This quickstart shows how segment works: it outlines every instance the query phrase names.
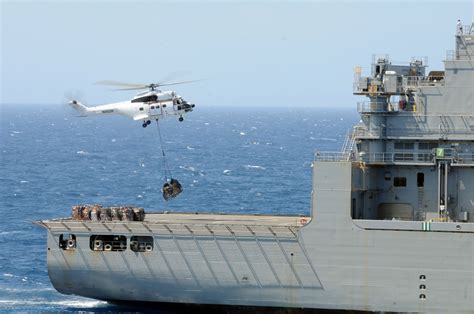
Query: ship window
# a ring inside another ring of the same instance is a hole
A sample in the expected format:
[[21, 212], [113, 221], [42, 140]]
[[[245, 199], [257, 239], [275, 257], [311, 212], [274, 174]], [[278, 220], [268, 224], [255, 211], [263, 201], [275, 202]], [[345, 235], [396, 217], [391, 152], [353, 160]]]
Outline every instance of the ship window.
[[76, 237], [74, 234], [70, 234], [66, 233], [67, 234], [60, 234], [59, 239], [59, 247], [63, 249], [64, 250], [74, 250], [76, 247]]
[[395, 142], [394, 144], [394, 148], [396, 149], [405, 150], [409, 150], [414, 149], [414, 143], [412, 142]]
[[419, 187], [423, 187], [424, 185], [424, 173], [417, 173], [417, 186]]
[[90, 249], [94, 251], [125, 251], [127, 246], [127, 240], [125, 236], [121, 235], [91, 235], [90, 238]]
[[155, 106], [151, 106], [151, 109], [155, 109]]
[[397, 187], [405, 187], [407, 186], [407, 182], [406, 177], [394, 177], [394, 186]]
[[434, 142], [422, 142], [418, 143], [418, 149], [423, 150], [431, 150], [438, 147], [438, 143]]
[[153, 237], [149, 236], [132, 236], [130, 240], [130, 249], [135, 252], [149, 252], [153, 251]]
[[142, 111], [145, 109], [142, 107], [140, 107], [139, 110]]

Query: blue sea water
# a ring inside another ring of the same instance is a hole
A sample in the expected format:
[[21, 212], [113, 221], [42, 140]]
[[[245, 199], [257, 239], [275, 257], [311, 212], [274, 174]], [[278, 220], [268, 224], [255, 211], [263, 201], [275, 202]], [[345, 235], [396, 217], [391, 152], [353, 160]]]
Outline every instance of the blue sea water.
[[78, 118], [72, 110], [66, 106], [2, 105], [0, 118], [0, 311], [25, 312], [49, 311], [74, 312], [112, 312], [121, 310], [104, 302], [79, 297], [62, 295], [54, 290], [48, 279], [46, 264], [46, 232], [31, 223], [36, 220], [69, 216], [72, 205], [82, 203], [99, 203], [104, 205], [129, 204], [144, 207], [146, 211], [175, 211], [277, 214], [310, 214], [311, 164], [315, 150], [339, 151], [347, 131], [359, 118], [354, 109], [244, 107], [197, 108], [180, 123], [175, 119], [160, 121], [160, 127], [168, 162], [173, 176], [183, 184], [184, 192], [169, 202], [163, 201], [160, 190], [164, 180], [163, 162], [157, 128], [154, 123], [144, 130], [139, 123], [120, 117]]

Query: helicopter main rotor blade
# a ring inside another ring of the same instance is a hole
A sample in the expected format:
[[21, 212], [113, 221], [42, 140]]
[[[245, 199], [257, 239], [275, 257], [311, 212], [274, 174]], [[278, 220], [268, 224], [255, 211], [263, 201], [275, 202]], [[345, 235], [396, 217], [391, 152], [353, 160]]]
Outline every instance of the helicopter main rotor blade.
[[145, 84], [139, 84], [127, 83], [111, 80], [102, 80], [104, 81], [99, 81], [95, 83], [100, 85], [119, 86], [123, 86], [134, 87], [138, 88], [139, 87], [145, 88], [149, 85]]
[[147, 85], [145, 85], [141, 87], [136, 87], [122, 88], [114, 89], [112, 90], [117, 91], [134, 90], [141, 90], [149, 88], [149, 86]]
[[157, 86], [167, 86], [183, 84], [191, 83], [201, 81], [205, 79], [200, 79], [198, 80], [194, 80], [184, 81], [168, 83], [159, 83], [155, 85]]

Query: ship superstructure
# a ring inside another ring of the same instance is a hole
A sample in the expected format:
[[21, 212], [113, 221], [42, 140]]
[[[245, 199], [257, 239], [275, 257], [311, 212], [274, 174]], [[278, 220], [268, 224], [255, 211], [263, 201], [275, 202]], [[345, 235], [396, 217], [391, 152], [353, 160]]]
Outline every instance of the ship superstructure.
[[416, 58], [406, 65], [393, 65], [387, 56], [374, 56], [370, 76], [363, 76], [358, 68], [355, 73], [354, 94], [367, 96], [368, 101], [357, 104], [361, 121], [350, 134], [341, 152], [316, 152], [313, 164], [313, 183], [311, 217], [188, 214], [178, 213], [147, 214], [144, 221], [59, 219], [37, 222], [48, 230], [48, 272], [54, 287], [60, 292], [111, 301], [136, 301], [301, 308], [313, 308], [405, 312], [472, 312], [474, 307], [474, 25], [466, 25], [455, 37], [455, 50], [447, 55], [444, 71], [426, 72], [426, 60]]

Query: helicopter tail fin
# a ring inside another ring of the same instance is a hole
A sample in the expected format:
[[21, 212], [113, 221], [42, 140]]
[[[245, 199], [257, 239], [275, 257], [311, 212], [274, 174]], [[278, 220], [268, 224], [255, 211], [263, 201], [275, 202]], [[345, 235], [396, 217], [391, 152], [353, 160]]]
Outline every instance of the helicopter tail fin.
[[87, 107], [78, 101], [77, 100], [73, 100], [69, 102], [70, 107], [71, 106], [77, 111], [82, 115], [80, 116], [86, 116], [89, 110], [88, 111], [88, 107]]

